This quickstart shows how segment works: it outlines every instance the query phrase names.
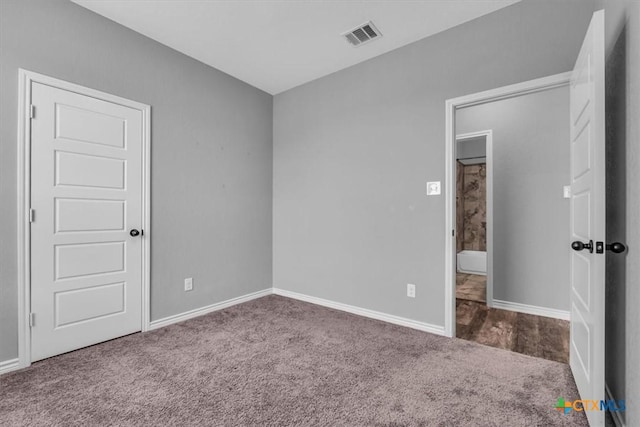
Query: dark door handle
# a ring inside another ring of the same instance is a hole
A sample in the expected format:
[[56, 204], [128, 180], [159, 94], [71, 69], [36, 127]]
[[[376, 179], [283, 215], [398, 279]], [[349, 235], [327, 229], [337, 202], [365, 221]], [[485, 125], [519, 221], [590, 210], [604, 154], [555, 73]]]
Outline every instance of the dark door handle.
[[131, 235], [129, 236], [135, 237], [142, 234], [141, 232], [136, 229], [132, 229], [129, 234]]
[[607, 244], [606, 246], [606, 250], [609, 250], [616, 254], [624, 252], [626, 250], [626, 246], [623, 244], [619, 242], [613, 242], [615, 243]]
[[575, 241], [571, 243], [571, 248], [576, 251], [581, 251], [584, 249], [588, 249], [590, 253], [593, 253], [593, 241], [591, 240], [590, 239], [589, 243], [584, 243], [579, 241]]

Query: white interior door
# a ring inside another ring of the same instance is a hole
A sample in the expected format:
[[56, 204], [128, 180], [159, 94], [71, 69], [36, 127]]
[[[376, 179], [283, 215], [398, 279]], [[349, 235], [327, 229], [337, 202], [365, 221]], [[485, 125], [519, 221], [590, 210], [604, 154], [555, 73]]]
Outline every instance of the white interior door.
[[31, 93], [36, 116], [31, 120], [31, 206], [33, 210], [33, 222], [31, 226], [31, 310], [33, 323], [31, 333], [31, 361], [37, 360], [142, 330], [142, 236], [130, 236], [130, 229], [140, 229], [142, 223], [142, 144], [143, 132], [142, 111], [73, 92], [34, 82]]
[[[599, 11], [594, 14], [586, 35], [572, 74], [570, 88], [571, 179], [572, 183], [571, 210], [572, 250], [571, 259], [571, 327], [570, 364], [580, 395], [582, 399], [604, 400], [605, 292], [605, 259], [602, 242], [606, 242], [605, 229], [605, 133], [604, 98], [605, 94], [604, 75], [604, 11]], [[604, 426], [604, 411], [585, 411], [591, 426]], [[582, 249], [580, 243], [586, 245]]]

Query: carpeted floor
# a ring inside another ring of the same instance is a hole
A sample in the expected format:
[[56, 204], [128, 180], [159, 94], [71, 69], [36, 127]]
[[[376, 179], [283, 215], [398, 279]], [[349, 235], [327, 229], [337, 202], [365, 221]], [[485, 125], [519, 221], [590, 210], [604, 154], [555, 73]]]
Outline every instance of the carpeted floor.
[[148, 333], [136, 334], [35, 363], [31, 368], [0, 376], [0, 425], [7, 426], [97, 426], [105, 425], [248, 426], [571, 426], [587, 425], [583, 414], [574, 412], [565, 415], [553, 408], [559, 396], [571, 401], [578, 396], [568, 366], [458, 339], [445, 338], [277, 296], [270, 296]]

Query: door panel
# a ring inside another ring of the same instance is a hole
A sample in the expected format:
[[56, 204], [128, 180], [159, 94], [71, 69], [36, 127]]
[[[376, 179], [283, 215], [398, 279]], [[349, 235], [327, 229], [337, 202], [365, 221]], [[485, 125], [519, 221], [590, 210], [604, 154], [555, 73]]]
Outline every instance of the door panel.
[[81, 142], [99, 144], [120, 148], [125, 148], [126, 122], [122, 117], [114, 117], [101, 112], [82, 109], [67, 105], [56, 104], [56, 129], [55, 133], [57, 138], [61, 138], [75, 140]]
[[56, 198], [55, 203], [55, 233], [70, 232], [103, 231], [123, 231], [125, 223], [125, 202], [116, 200], [81, 199], [63, 198]]
[[588, 122], [578, 134], [574, 143], [574, 151], [572, 160], [575, 179], [577, 179], [592, 169], [591, 161], [591, 151], [592, 149], [590, 141], [590, 134], [591, 130]]
[[116, 283], [59, 292], [55, 294], [55, 323], [56, 327], [68, 325], [83, 321], [92, 320], [109, 315], [121, 313], [125, 310], [126, 306], [125, 298], [126, 292], [126, 283]]
[[32, 83], [32, 101], [37, 114], [31, 122], [31, 167], [32, 173], [31, 206], [35, 211], [35, 220], [31, 225], [31, 310], [35, 317], [35, 324], [32, 328], [32, 362], [48, 357], [142, 330], [142, 238], [129, 236], [129, 229], [142, 227], [142, 111], [39, 83]]
[[57, 280], [80, 277], [90, 275], [121, 272], [125, 271], [125, 249], [123, 240], [118, 242], [54, 245], [55, 251], [55, 279]]
[[[573, 71], [570, 87], [571, 176], [572, 181], [571, 216], [572, 241], [588, 242], [606, 241], [605, 230], [605, 154], [604, 101], [604, 11], [599, 11], [594, 14]], [[605, 395], [604, 374], [604, 361], [605, 255], [584, 249], [571, 251], [571, 329], [570, 364], [581, 398], [592, 400], [603, 400]], [[592, 426], [604, 426], [604, 411], [588, 410], [586, 414]]]
[[109, 188], [116, 189], [125, 189], [125, 180], [126, 162], [120, 159], [116, 159], [92, 155], [73, 153], [61, 151], [55, 151], [55, 164], [56, 186], [68, 185], [66, 186], [90, 187]]

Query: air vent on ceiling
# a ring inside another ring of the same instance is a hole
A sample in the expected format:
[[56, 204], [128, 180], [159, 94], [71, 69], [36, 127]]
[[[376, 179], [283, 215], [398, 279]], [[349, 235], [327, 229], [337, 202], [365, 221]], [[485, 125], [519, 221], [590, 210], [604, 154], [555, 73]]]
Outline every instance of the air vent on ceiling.
[[376, 39], [382, 36], [380, 32], [374, 25], [371, 21], [370, 21], [342, 34], [352, 46], [359, 46], [366, 43]]

